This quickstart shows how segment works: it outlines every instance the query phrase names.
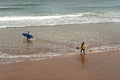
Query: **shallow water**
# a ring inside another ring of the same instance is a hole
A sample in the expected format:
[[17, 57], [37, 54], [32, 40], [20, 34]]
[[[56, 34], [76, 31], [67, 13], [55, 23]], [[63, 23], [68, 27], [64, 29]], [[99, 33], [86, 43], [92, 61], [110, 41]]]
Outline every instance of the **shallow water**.
[[[17, 62], [22, 61], [37, 60], [46, 58], [50, 57], [59, 56], [66, 56], [80, 53], [80, 50], [77, 50], [76, 47], [81, 45], [82, 42], [85, 41], [85, 44], [90, 46], [86, 49], [86, 53], [90, 53], [99, 52], [103, 51], [116, 50], [120, 49], [120, 45], [119, 47], [120, 41], [120, 31], [119, 33], [120, 28], [119, 25], [120, 23], [102, 23], [100, 24], [91, 24], [73, 25], [68, 25], [50, 26], [33, 27], [15, 28], [1, 28], [0, 31], [0, 58], [1, 64], [6, 63]], [[27, 32], [29, 29], [30, 33], [35, 37], [29, 41], [26, 40], [22, 35], [23, 32]]]
[[[119, 49], [120, 48], [119, 43], [120, 45], [120, 31], [119, 33], [120, 27], [119, 28], [120, 23], [116, 23], [120, 21], [120, 0], [1, 0], [0, 3], [0, 54], [0, 58], [1, 64], [4, 63], [14, 62], [43, 59], [49, 57], [57, 56], [59, 55], [63, 56], [80, 53], [79, 52], [76, 48], [78, 45], [79, 47], [84, 40], [87, 45], [90, 47], [86, 49], [86, 53], [91, 53], [103, 51]], [[28, 42], [21, 34], [28, 31], [29, 29], [30, 33], [35, 37]], [[112, 23], [106, 23], [108, 22], [114, 22]]]

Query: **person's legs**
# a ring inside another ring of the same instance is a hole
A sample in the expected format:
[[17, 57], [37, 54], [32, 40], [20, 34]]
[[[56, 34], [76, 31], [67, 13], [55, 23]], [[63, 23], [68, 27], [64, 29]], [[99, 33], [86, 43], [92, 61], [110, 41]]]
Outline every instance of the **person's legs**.
[[83, 53], [83, 49], [81, 49], [81, 55]]
[[83, 53], [85, 54], [85, 49], [83, 49]]
[[85, 55], [85, 49], [81, 49], [80, 53], [81, 51], [81, 55], [83, 52]]
[[82, 48], [80, 52], [82, 53]]

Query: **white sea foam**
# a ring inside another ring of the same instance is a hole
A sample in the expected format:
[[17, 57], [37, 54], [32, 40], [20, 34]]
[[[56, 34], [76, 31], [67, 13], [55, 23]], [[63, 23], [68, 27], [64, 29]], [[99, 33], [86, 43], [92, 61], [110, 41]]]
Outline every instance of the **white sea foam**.
[[90, 49], [89, 53], [104, 52], [105, 51], [118, 50], [120, 50], [120, 46], [119, 45], [117, 46], [103, 46], [91, 48]]
[[62, 54], [55, 53], [41, 54], [42, 53], [37, 54], [25, 55], [13, 55], [5, 53], [0, 53], [0, 64], [5, 64], [9, 63], [16, 62], [28, 61], [39, 60], [47, 58], [51, 58], [55, 56], [59, 56]]
[[[40, 60], [48, 58], [51, 58], [57, 56], [70, 56], [76, 54], [80, 53], [79, 52], [79, 50], [75, 50], [75, 52], [73, 53], [61, 54], [63, 53], [56, 53], [50, 52], [46, 54], [40, 54], [42, 53], [37, 54], [33, 54], [21, 55], [14, 55], [5, 53], [1, 53], [0, 51], [0, 64], [6, 64], [16, 62], [31, 61]], [[101, 52], [113, 50], [120, 50], [120, 46], [101, 46], [99, 47], [94, 47], [87, 49], [86, 50], [86, 54], [94, 53], [99, 52]]]
[[92, 23], [96, 23], [111, 22], [120, 22], [120, 12], [114, 12], [100, 13], [88, 12], [86, 13], [80, 13], [68, 15], [62, 15], [46, 16], [12, 16], [0, 17], [0, 28], [9, 27], [19, 27], [32, 26], [36, 26], [51, 25], [57, 25], [72, 24], [77, 24]]

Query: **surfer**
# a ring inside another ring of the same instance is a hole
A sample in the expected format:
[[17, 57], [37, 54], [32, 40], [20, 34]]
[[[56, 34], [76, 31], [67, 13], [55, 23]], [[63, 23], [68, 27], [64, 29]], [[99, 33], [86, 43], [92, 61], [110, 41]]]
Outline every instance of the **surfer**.
[[81, 53], [84, 53], [85, 55], [85, 47], [84, 46], [85, 42], [82, 42], [81, 47]]
[[[27, 41], [29, 41], [30, 40], [29, 36], [28, 36], [27, 35]], [[30, 31], [29, 33], [29, 31], [27, 32], [28, 34], [29, 35]]]
[[29, 31], [26, 33], [22, 33], [22, 34], [27, 40], [28, 41], [32, 38], [34, 37], [30, 34], [29, 35], [30, 32]]

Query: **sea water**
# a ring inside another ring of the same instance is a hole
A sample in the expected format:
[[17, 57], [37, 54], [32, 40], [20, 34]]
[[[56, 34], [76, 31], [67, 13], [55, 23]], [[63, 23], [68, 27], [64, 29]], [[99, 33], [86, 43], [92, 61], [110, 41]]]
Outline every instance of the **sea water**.
[[[89, 47], [90, 48], [86, 50], [86, 53], [90, 53], [99, 52], [103, 51], [116, 50], [120, 49], [120, 45], [119, 47], [120, 41], [119, 30], [120, 30], [119, 26], [120, 18], [120, 1], [118, 0], [1, 0], [0, 3], [0, 56], [0, 64], [7, 63], [25, 61], [44, 59], [49, 57], [58, 56], [63, 56], [75, 54], [79, 53], [80, 50], [77, 50], [76, 47], [81, 45], [81, 44], [84, 40], [85, 42]], [[27, 32], [28, 29], [30, 32], [34, 37], [30, 42], [27, 42], [25, 38], [21, 35], [23, 32]]]
[[76, 24], [93, 23], [111, 22], [120, 22], [120, 0], [1, 0], [0, 3], [0, 28], [5, 27], [17, 27], [34, 26], [52, 25]]

